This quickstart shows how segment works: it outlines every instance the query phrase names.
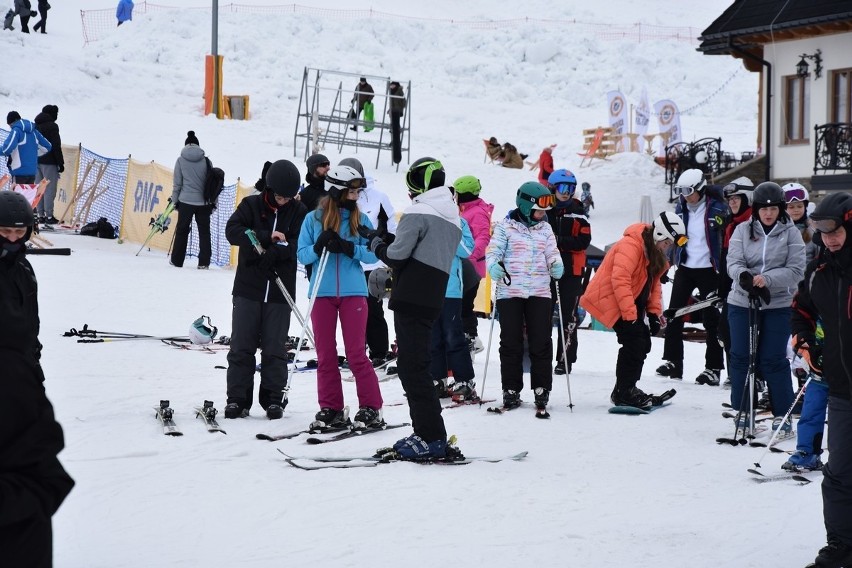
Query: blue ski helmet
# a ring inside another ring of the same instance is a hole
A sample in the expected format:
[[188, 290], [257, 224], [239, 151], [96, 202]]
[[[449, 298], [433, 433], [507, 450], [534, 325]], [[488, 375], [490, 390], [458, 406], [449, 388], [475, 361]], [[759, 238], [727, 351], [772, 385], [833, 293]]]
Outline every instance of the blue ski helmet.
[[577, 180], [574, 174], [570, 171], [566, 169], [560, 169], [552, 172], [548, 178], [548, 183], [551, 189], [556, 192], [573, 196], [577, 185]]

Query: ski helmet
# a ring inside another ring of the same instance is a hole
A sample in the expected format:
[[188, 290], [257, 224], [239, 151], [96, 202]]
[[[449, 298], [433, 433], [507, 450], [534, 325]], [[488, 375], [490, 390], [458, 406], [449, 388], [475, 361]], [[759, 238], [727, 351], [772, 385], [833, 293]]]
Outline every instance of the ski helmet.
[[698, 169], [688, 169], [681, 174], [674, 186], [675, 193], [685, 197], [690, 195], [694, 192], [702, 193], [706, 183], [703, 172]]
[[[852, 230], [852, 194], [845, 192], [833, 192], [821, 200], [817, 205], [810, 217], [815, 229], [821, 233], [829, 233], [833, 232], [842, 226], [848, 231]], [[847, 243], [850, 242], [847, 236]]]
[[310, 175], [316, 175], [316, 167], [323, 165], [330, 165], [330, 161], [325, 155], [319, 154], [313, 154], [307, 158], [306, 163], [307, 168]]
[[759, 208], [777, 206], [782, 214], [786, 211], [786, 203], [784, 191], [776, 182], [767, 181], [758, 185], [755, 189], [753, 195], [753, 209], [752, 213], [753, 217], [757, 218], [759, 213]]
[[348, 166], [356, 170], [361, 176], [365, 178], [363, 166], [359, 160], [355, 158], [345, 158], [339, 162], [338, 166]]
[[804, 202], [807, 207], [809, 200], [809, 194], [806, 188], [799, 183], [793, 182], [784, 185], [782, 189], [784, 192], [786, 203], [799, 202]]
[[662, 212], [653, 222], [653, 235], [655, 242], [660, 242], [668, 239], [673, 241], [679, 246], [685, 245], [687, 241], [686, 231], [686, 227], [683, 221], [679, 216], [672, 212]]
[[456, 194], [457, 199], [459, 203], [466, 203], [478, 199], [482, 187], [479, 179], [471, 175], [467, 175], [459, 178], [453, 183], [453, 188]]
[[744, 204], [746, 207], [751, 205], [754, 186], [750, 179], [746, 177], [739, 177], [723, 187], [723, 192], [726, 199], [738, 195], [745, 200]]
[[410, 194], [418, 195], [433, 188], [443, 186], [445, 182], [445, 172], [440, 161], [430, 157], [424, 157], [415, 161], [410, 167], [406, 175], [406, 184]]
[[325, 178], [325, 188], [329, 195], [329, 197], [335, 201], [340, 201], [347, 191], [351, 189], [363, 190], [366, 186], [366, 179], [353, 168], [345, 165], [339, 165], [330, 169]]
[[297, 167], [291, 162], [287, 160], [278, 160], [271, 165], [267, 171], [265, 177], [266, 188], [274, 194], [282, 197], [293, 198], [299, 190], [300, 184], [300, 174]]
[[548, 178], [548, 183], [553, 190], [559, 193], [573, 196], [577, 185], [577, 180], [574, 174], [570, 171], [566, 169], [560, 169], [552, 172]]
[[33, 209], [26, 197], [22, 194], [14, 191], [0, 191], [0, 227], [14, 228], [33, 227], [34, 222]]
[[555, 198], [553, 194], [545, 187], [541, 183], [531, 181], [521, 185], [517, 191], [516, 198], [516, 203], [518, 210], [526, 223], [531, 226], [539, 222], [531, 218], [531, 214], [533, 210], [549, 210], [554, 206]]
[[218, 328], [213, 325], [209, 317], [202, 315], [193, 322], [189, 330], [189, 338], [192, 343], [198, 345], [210, 344], [217, 335]]
[[371, 270], [368, 280], [368, 291], [371, 296], [381, 301], [390, 296], [392, 284], [392, 273], [388, 268], [382, 267]]

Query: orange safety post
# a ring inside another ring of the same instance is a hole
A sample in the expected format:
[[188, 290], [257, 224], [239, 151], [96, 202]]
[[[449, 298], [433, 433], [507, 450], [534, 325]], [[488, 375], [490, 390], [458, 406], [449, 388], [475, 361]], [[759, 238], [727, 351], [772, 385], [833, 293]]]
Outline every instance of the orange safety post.
[[223, 55], [215, 56], [218, 60], [218, 73], [219, 93], [214, 93], [216, 70], [215, 60], [213, 55], [206, 55], [205, 60], [205, 78], [204, 99], [205, 107], [204, 114], [207, 115], [213, 112], [214, 97], [218, 96], [218, 105], [219, 111], [218, 118], [222, 118], [223, 106], [222, 88], [223, 70]]

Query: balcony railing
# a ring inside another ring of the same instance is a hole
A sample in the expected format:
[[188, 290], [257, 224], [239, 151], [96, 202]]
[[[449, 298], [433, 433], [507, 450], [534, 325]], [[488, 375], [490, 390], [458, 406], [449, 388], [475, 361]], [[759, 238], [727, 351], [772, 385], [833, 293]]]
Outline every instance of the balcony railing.
[[815, 147], [814, 174], [820, 171], [831, 171], [852, 172], [852, 123], [830, 123], [815, 126]]

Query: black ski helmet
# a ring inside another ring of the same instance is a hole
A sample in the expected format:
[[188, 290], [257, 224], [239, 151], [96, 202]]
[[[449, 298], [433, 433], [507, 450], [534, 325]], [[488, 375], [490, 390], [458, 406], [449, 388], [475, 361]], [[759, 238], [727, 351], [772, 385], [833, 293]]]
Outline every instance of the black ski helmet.
[[753, 192], [752, 215], [754, 218], [758, 218], [760, 208], [775, 206], [779, 207], [780, 217], [786, 216], [786, 201], [783, 189], [776, 182], [767, 181], [758, 185]]
[[354, 169], [364, 178], [364, 171], [363, 166], [359, 160], [355, 158], [349, 158], [345, 158], [340, 161], [338, 165], [341, 166], [348, 166]]
[[300, 174], [297, 167], [291, 162], [287, 160], [278, 160], [270, 166], [265, 176], [266, 188], [274, 194], [284, 197], [293, 198], [298, 191], [301, 183]]
[[[852, 194], [845, 192], [833, 192], [821, 200], [817, 205], [810, 217], [819, 232], [831, 232], [843, 225], [847, 232], [852, 231]], [[834, 225], [829, 221], [834, 221]]]
[[424, 157], [417, 160], [410, 166], [405, 179], [410, 194], [421, 194], [430, 189], [443, 186], [445, 183], [445, 173], [442, 164], [434, 158], [428, 157]]
[[34, 223], [34, 219], [32, 207], [27, 199], [23, 194], [13, 191], [0, 191], [0, 227], [14, 228], [33, 227]]

